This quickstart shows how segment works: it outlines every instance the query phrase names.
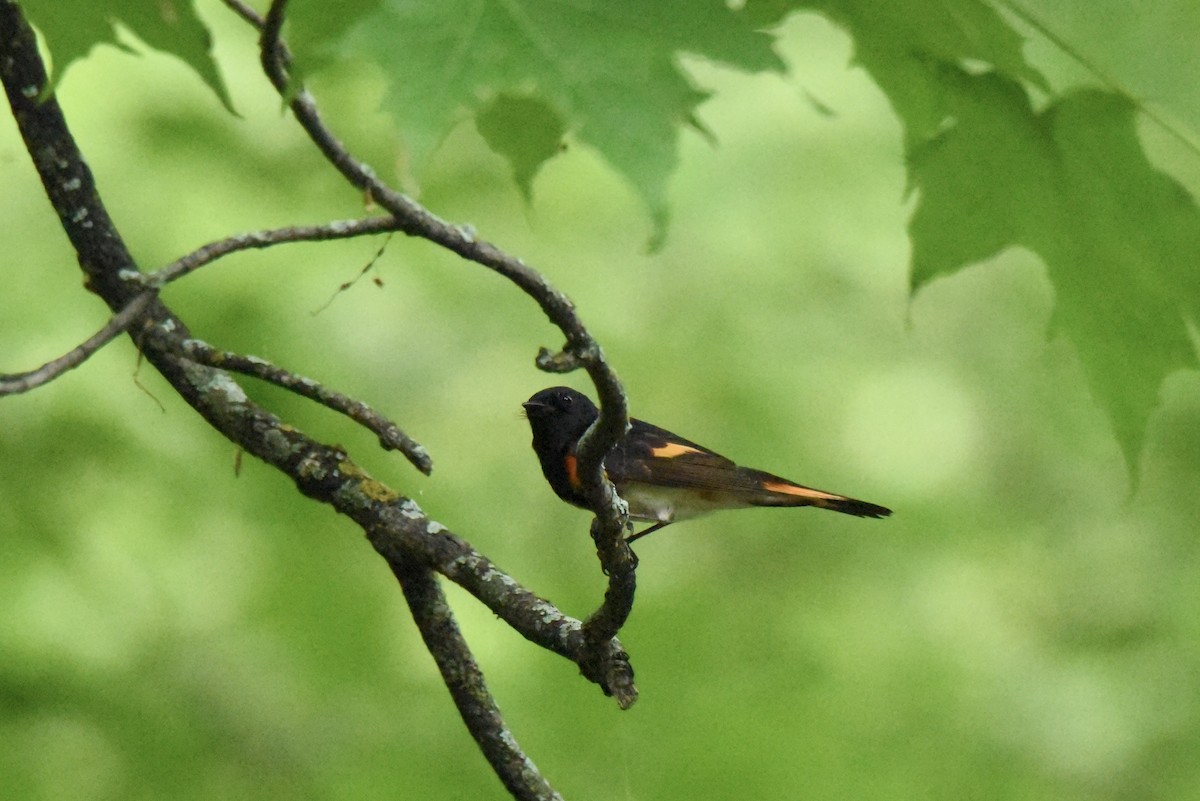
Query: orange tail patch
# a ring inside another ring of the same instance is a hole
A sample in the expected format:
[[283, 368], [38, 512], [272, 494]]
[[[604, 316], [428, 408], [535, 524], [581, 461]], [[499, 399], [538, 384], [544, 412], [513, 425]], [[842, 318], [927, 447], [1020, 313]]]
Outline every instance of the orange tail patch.
[[840, 501], [851, 500], [846, 497], [788, 483], [777, 481], [763, 481], [761, 487], [768, 491], [816, 500], [825, 500]]
[[[844, 496], [793, 484], [784, 480], [771, 477], [761, 477], [760, 488], [773, 494], [778, 503], [765, 502], [760, 505], [806, 505], [805, 501], [810, 505], [858, 517], [881, 518], [891, 515], [892, 511], [886, 507]], [[793, 503], [778, 502], [784, 500], [779, 496], [789, 496], [798, 499]]]

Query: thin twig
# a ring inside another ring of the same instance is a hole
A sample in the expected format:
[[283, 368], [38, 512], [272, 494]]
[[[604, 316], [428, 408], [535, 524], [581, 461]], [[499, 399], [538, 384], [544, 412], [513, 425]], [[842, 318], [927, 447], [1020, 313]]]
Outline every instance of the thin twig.
[[147, 291], [137, 296], [118, 312], [95, 334], [72, 350], [34, 370], [18, 374], [0, 375], [0, 396], [22, 393], [46, 384], [68, 371], [80, 365], [136, 322], [157, 294], [153, 291]]
[[240, 0], [223, 0], [224, 4], [256, 28], [261, 28], [263, 24], [263, 18], [256, 10]]
[[424, 474], [429, 475], [432, 469], [432, 461], [424, 447], [409, 437], [394, 423], [364, 403], [327, 388], [310, 378], [300, 376], [258, 357], [215, 349], [207, 343], [193, 338], [182, 342], [182, 354], [187, 358], [198, 363], [255, 377], [312, 400], [348, 417], [377, 435], [381, 446], [387, 450], [398, 450]]
[[[353, 287], [376, 266], [391, 240], [391, 231], [380, 245], [373, 257], [360, 269], [359, 273], [350, 280], [342, 283], [334, 292], [324, 304], [313, 312], [314, 317], [329, 308], [341, 293], [345, 292]], [[377, 286], [384, 286], [381, 280], [377, 275], [375, 281]]]
[[142, 276], [141, 280], [146, 285], [159, 288], [223, 257], [242, 250], [265, 248], [285, 243], [308, 241], [325, 241], [391, 232], [397, 230], [398, 222], [388, 215], [360, 220], [345, 220], [310, 226], [297, 226], [243, 233], [209, 243], [152, 273]]

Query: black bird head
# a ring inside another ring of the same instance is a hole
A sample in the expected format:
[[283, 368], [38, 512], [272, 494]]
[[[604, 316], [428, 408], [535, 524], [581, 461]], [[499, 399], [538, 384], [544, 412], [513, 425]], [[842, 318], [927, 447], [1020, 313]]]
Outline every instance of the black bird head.
[[586, 395], [568, 387], [559, 386], [541, 390], [522, 404], [534, 435], [535, 450], [542, 456], [543, 452], [548, 456], [552, 454], [561, 458], [599, 416], [598, 409]]

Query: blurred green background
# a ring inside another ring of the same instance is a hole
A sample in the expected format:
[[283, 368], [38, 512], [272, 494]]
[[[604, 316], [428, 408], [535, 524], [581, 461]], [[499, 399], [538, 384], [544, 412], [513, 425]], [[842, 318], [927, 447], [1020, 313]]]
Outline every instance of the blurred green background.
[[[1134, 484], [1069, 346], [1051, 332], [1054, 295], [1036, 258], [1013, 251], [907, 296], [908, 215], [899, 128], [880, 92], [850, 62], [851, 42], [815, 15], [791, 21], [779, 46], [792, 74], [754, 77], [689, 62], [698, 83], [718, 93], [701, 111], [721, 145], [685, 134], [668, 243], [657, 255], [643, 252], [651, 227], [635, 196], [585, 148], [573, 147], [538, 176], [533, 205], [524, 208], [503, 164], [465, 123], [444, 143], [420, 189], [423, 203], [527, 260], [572, 296], [628, 388], [634, 413], [754, 466], [895, 508], [892, 520], [866, 521], [808, 510], [754, 510], [672, 526], [641, 543], [638, 602], [622, 638], [633, 658], [642, 699], [624, 714], [565, 662], [528, 644], [454, 586], [447, 591], [518, 741], [566, 798], [1200, 799], [1200, 561], [1200, 383], [1193, 371], [1169, 379]], [[120, 339], [76, 372], [0, 406], [0, 781], [9, 799], [500, 798], [505, 794], [463, 728], [387, 569], [353, 525], [298, 495], [280, 475], [249, 459], [235, 476], [235, 454]], [[604, 591], [583, 512], [558, 503], [541, 479], [518, 404], [556, 379], [533, 369], [536, 347], [562, 344], [534, 304], [500, 278], [421, 243], [395, 238], [377, 266], [382, 288], [365, 280], [314, 315], [377, 251], [379, 240], [283, 247], [229, 258], [170, 287], [165, 297], [203, 340], [267, 358], [375, 405], [430, 449], [436, 471], [427, 479], [340, 418], [274, 389], [245, 381], [252, 395], [321, 440], [344, 443], [355, 459], [570, 614], [586, 616]], [[203, 5], [241, 119], [231, 118], [196, 77], [170, 58], [103, 49], [69, 71], [59, 96], [116, 222], [146, 270], [232, 232], [361, 215], [362, 203], [319, 159], [257, 73], [251, 33], [214, 4]], [[0, 207], [7, 291], [0, 298], [1, 370], [26, 370], [69, 349], [105, 322], [105, 308], [88, 293], [8, 116], [0, 125]], [[388, 122], [374, 112], [383, 86], [369, 68], [344, 67], [314, 87], [333, 126], [385, 175], [396, 167]]]

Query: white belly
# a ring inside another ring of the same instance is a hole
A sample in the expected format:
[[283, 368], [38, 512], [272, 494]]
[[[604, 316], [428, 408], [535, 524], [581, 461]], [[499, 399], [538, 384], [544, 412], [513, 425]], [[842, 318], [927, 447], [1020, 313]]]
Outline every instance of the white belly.
[[637, 484], [626, 488], [619, 493], [629, 506], [630, 519], [667, 523], [696, 517], [723, 508], [734, 508], [728, 498], [704, 497], [706, 493], [671, 487], [666, 487]]

